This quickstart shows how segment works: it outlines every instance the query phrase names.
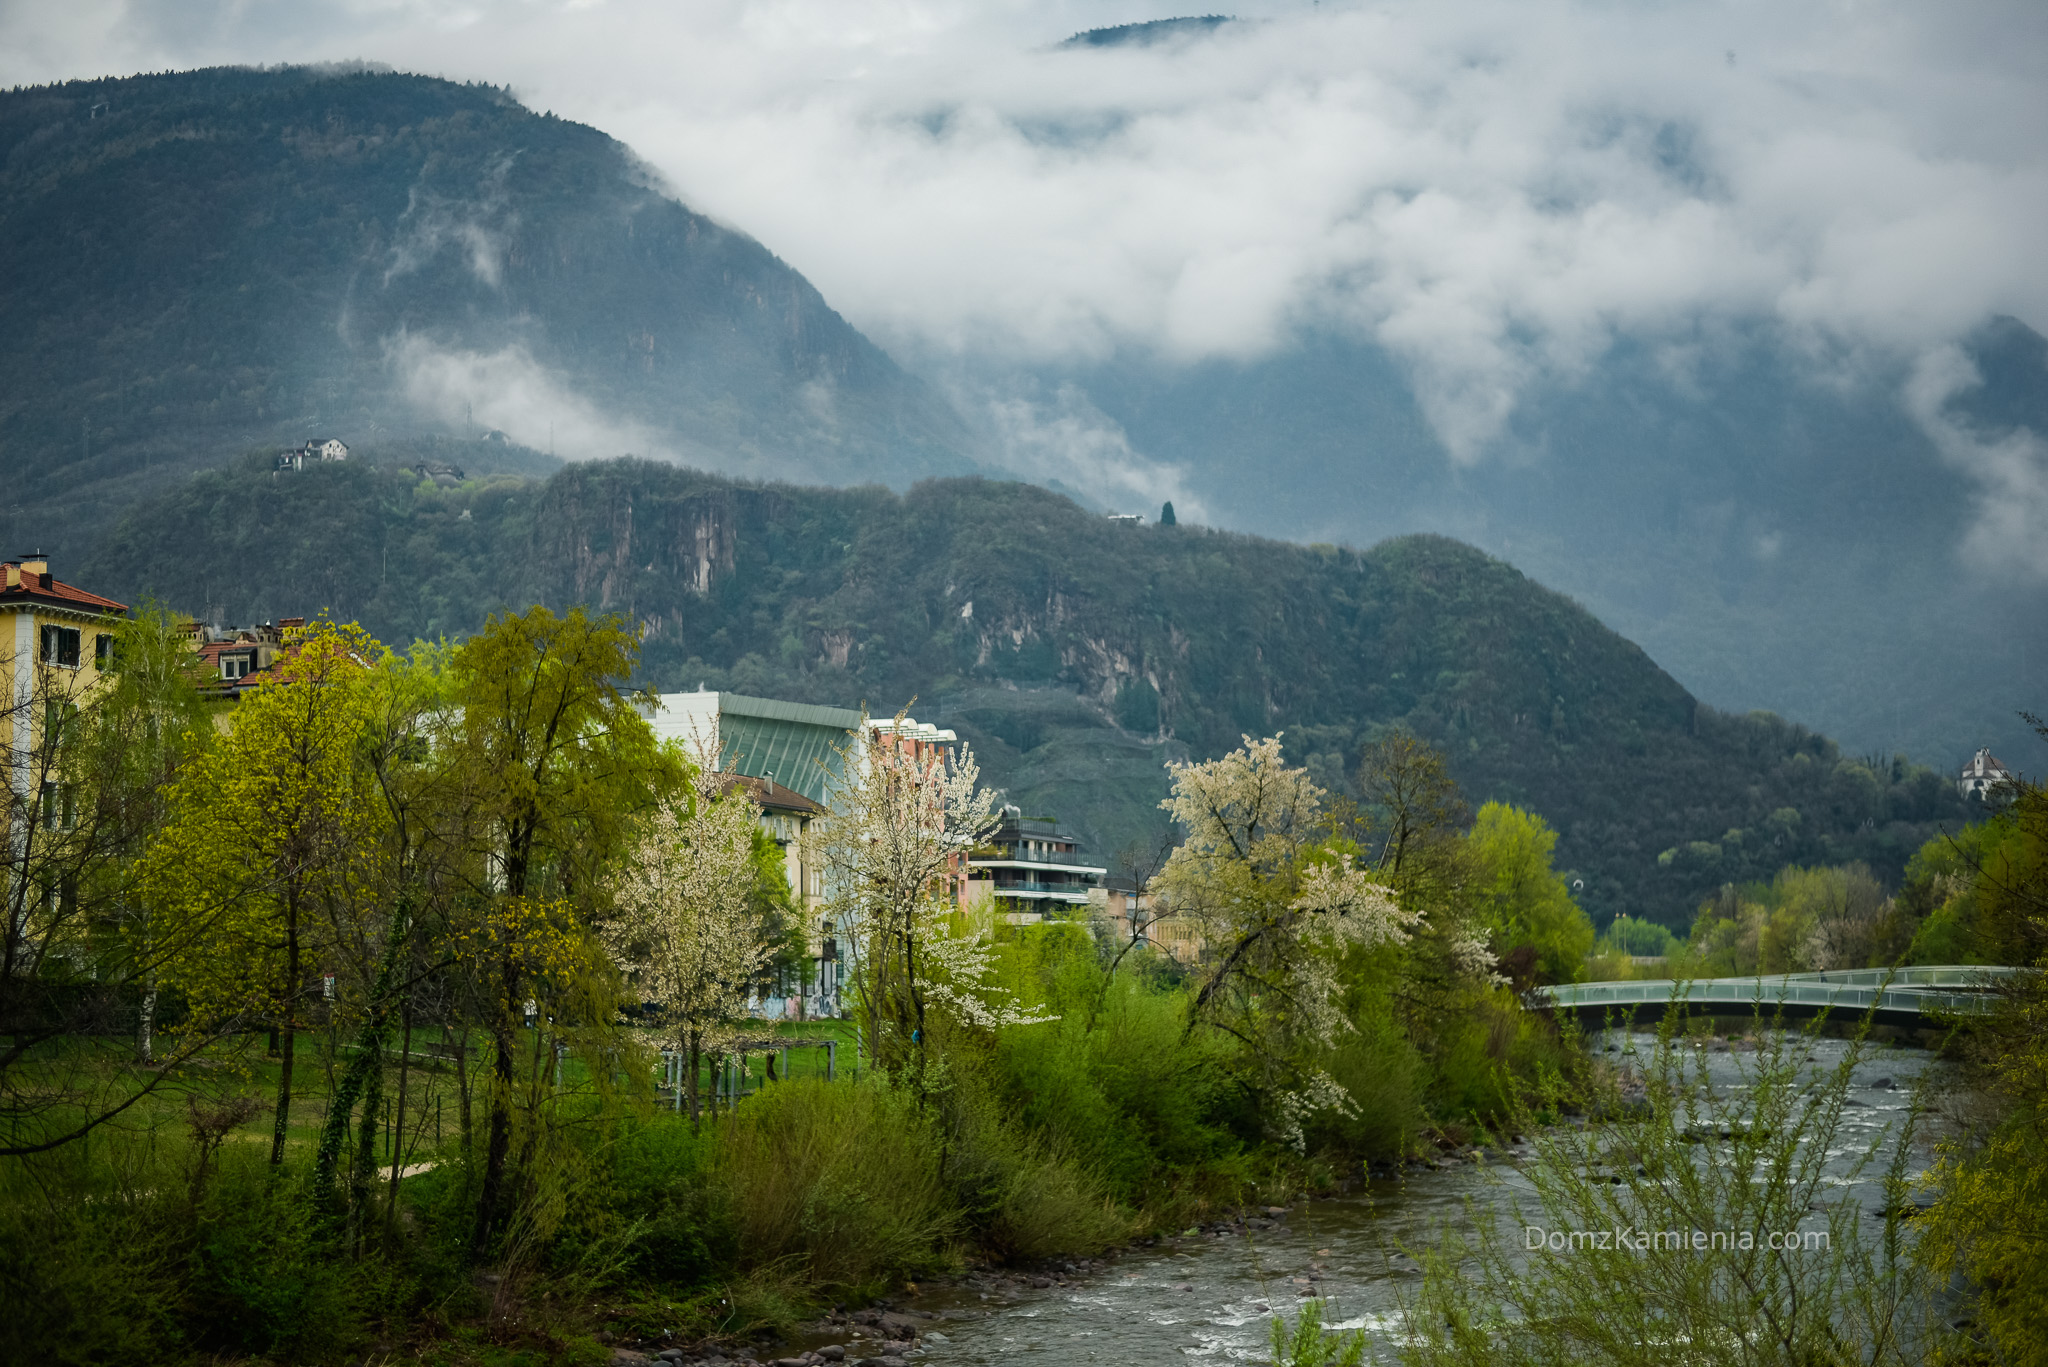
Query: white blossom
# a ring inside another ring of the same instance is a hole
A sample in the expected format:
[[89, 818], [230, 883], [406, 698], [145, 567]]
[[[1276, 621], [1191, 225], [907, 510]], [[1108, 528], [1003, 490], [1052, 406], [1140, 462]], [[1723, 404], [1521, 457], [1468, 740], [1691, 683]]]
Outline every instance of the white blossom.
[[968, 856], [996, 827], [995, 795], [978, 786], [979, 767], [965, 745], [956, 753], [913, 746], [887, 729], [864, 727], [844, 768], [850, 780], [835, 797], [820, 840], [829, 879], [827, 909], [855, 951], [854, 989], [871, 1033], [870, 1047], [884, 1060], [923, 1056], [928, 1013], [936, 1010], [978, 1029], [1039, 1022], [1052, 1018], [1021, 1008], [1010, 994], [993, 985], [993, 948], [985, 932], [969, 924], [956, 899]]
[[1224, 1030], [1249, 1048], [1246, 1061], [1267, 1097], [1271, 1127], [1279, 1141], [1300, 1145], [1305, 1117], [1320, 1110], [1350, 1111], [1353, 1099], [1317, 1062], [1353, 1025], [1344, 1012], [1338, 961], [1348, 951], [1403, 943], [1421, 919], [1332, 840], [1323, 809], [1325, 794], [1304, 771], [1285, 765], [1278, 735], [1261, 741], [1244, 736], [1244, 747], [1215, 761], [1173, 765], [1173, 794], [1161, 804], [1187, 833], [1151, 886], [1155, 896], [1201, 928], [1206, 947], [1206, 976], [1195, 997], [1193, 1021]]
[[1455, 970], [1463, 975], [1479, 979], [1495, 986], [1507, 984], [1510, 980], [1497, 971], [1498, 961], [1492, 950], [1484, 933], [1474, 932], [1455, 936], [1448, 945], [1450, 961]]
[[753, 837], [759, 810], [742, 787], [720, 796], [712, 772], [700, 767], [687, 807], [664, 806], [655, 813], [613, 886], [617, 914], [603, 930], [607, 948], [653, 1008], [657, 1033], [665, 1046], [695, 1050], [714, 1049], [744, 1010], [751, 982], [776, 951], [754, 913]]

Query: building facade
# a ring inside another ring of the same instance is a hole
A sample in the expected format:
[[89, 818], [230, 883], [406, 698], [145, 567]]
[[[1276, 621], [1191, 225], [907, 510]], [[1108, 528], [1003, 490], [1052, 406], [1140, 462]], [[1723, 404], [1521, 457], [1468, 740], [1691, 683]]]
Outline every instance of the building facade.
[[760, 807], [763, 826], [783, 849], [786, 875], [805, 920], [809, 962], [801, 973], [784, 975], [757, 1003], [759, 1013], [771, 1017], [815, 1018], [845, 1013], [844, 986], [860, 948], [844, 927], [835, 926], [825, 911], [825, 875], [810, 828], [828, 815], [835, 794], [847, 780], [847, 764], [865, 762], [866, 746], [855, 743], [864, 735], [922, 760], [944, 762], [958, 738], [955, 733], [907, 717], [870, 719], [855, 710], [701, 690], [659, 695], [648, 716], [657, 738], [679, 742], [697, 763], [710, 765], [724, 783], [741, 782]]
[[648, 719], [658, 739], [679, 741], [696, 762], [710, 765], [726, 784], [742, 784], [760, 807], [762, 825], [783, 849], [785, 874], [807, 927], [809, 967], [795, 982], [780, 981], [759, 1006], [766, 1015], [836, 1016], [842, 1013], [846, 946], [822, 911], [825, 894], [823, 869], [818, 867], [809, 828], [827, 813], [827, 799], [842, 779], [846, 756], [863, 720], [858, 711], [701, 690], [660, 695]]
[[1016, 806], [1004, 806], [1000, 822], [984, 849], [968, 857], [963, 903], [990, 901], [999, 920], [1016, 925], [1086, 916], [1102, 898], [1106, 868], [1086, 863], [1075, 839], [1050, 818], [1025, 817]]
[[0, 564], [0, 715], [0, 754], [6, 770], [7, 871], [3, 887], [10, 913], [4, 925], [5, 959], [11, 971], [27, 971], [40, 956], [42, 935], [33, 925], [36, 902], [58, 895], [43, 851], [55, 843], [45, 834], [69, 829], [77, 816], [60, 740], [67, 725], [100, 685], [104, 672], [112, 667], [125, 605], [59, 580], [52, 572], [49, 558], [38, 551]]
[[305, 625], [305, 617], [289, 617], [245, 627], [210, 627], [189, 619], [183, 626], [188, 646], [200, 657], [206, 679], [202, 687], [221, 696], [239, 697], [243, 691], [260, 681], [254, 677], [271, 668], [286, 649], [286, 634]]

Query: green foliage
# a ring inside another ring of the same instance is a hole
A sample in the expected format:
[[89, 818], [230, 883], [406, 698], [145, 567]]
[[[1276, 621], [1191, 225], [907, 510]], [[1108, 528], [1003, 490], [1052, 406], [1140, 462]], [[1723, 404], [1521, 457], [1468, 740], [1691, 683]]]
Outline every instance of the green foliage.
[[1557, 836], [1542, 818], [1501, 803], [1487, 803], [1480, 808], [1465, 839], [1466, 854], [1473, 864], [1471, 891], [1485, 926], [1492, 932], [1494, 952], [1506, 962], [1512, 962], [1520, 950], [1533, 957], [1533, 982], [1562, 983], [1577, 981], [1594, 940], [1593, 926], [1573, 900], [1564, 879], [1550, 868]]
[[[1938, 1196], [1919, 1252], [1937, 1276], [1964, 1279], [1974, 1303], [1970, 1311], [1982, 1340], [1952, 1361], [1990, 1360], [2034, 1367], [2048, 1362], [2048, 1168], [2041, 1160], [2042, 1138], [2048, 1131], [2048, 971], [2020, 977], [2008, 985], [1993, 1015], [1961, 1023], [1965, 1081], [1990, 1105], [1975, 1107], [1978, 1123], [1950, 1135], [1926, 1181]], [[1988, 960], [2048, 970], [2048, 788], [2025, 782], [2002, 814], [1946, 849], [1927, 848], [1914, 871], [1946, 881], [1944, 911], [1968, 900], [1968, 911], [1950, 923]], [[2028, 716], [2046, 741], [2048, 729]]]
[[759, 1267], [791, 1260], [820, 1287], [852, 1294], [873, 1294], [892, 1278], [932, 1266], [957, 1220], [940, 1177], [936, 1137], [908, 1093], [871, 1074], [856, 1084], [828, 1084], [814, 1079], [792, 1080], [769, 1089], [723, 1121], [714, 1170], [725, 1192], [746, 1264]]
[[1127, 958], [1115, 978], [1108, 977], [1088, 936], [1074, 925], [1038, 926], [1002, 947], [1001, 980], [1022, 1002], [1056, 1015], [1052, 1022], [999, 1034], [988, 1062], [989, 1086], [1021, 1133], [1044, 1134], [1055, 1151], [1077, 1155], [1105, 1184], [1112, 1197], [1134, 1208], [1177, 1181], [1177, 1174], [1192, 1173], [1230, 1157], [1240, 1145], [1220, 1117], [1225, 1050], [1207, 1033], [1183, 1041], [1188, 1003], [1184, 988], [1156, 986], [1145, 978], [1144, 963]]
[[1675, 957], [1674, 971], [1704, 977], [1882, 967], [1898, 962], [1914, 932], [1908, 915], [1883, 889], [1866, 865], [1808, 868], [1792, 865], [1781, 868], [1770, 882], [1726, 886], [1698, 909], [1689, 941]]
[[1275, 1315], [1271, 1327], [1272, 1367], [1357, 1367], [1363, 1360], [1367, 1345], [1364, 1329], [1356, 1329], [1347, 1334], [1324, 1328], [1321, 1321], [1327, 1303], [1317, 1297], [1302, 1301], [1294, 1329], [1290, 1333], [1281, 1317]]
[[[1774, 1029], [1742, 1066], [1742, 1086], [1718, 1089], [1674, 1012], [1641, 1065], [1643, 1103], [1631, 1107], [1607, 1093], [1608, 1125], [1552, 1128], [1538, 1140], [1536, 1158], [1519, 1169], [1527, 1193], [1494, 1210], [1470, 1239], [1453, 1233], [1424, 1253], [1421, 1293], [1404, 1306], [1405, 1362], [1420, 1364], [1642, 1363], [1667, 1358], [1672, 1344], [1688, 1345], [1701, 1361], [1898, 1363], [1917, 1361], [1930, 1286], [1909, 1261], [1904, 1224], [1913, 1140], [1912, 1124], [1859, 1152], [1843, 1129], [1859, 1044], [1828, 1069], [1807, 1069], [1808, 1038]], [[1851, 1179], [1874, 1168], [1884, 1176], [1885, 1214], [1875, 1223], [1829, 1162], [1847, 1150]], [[1789, 1252], [1769, 1244], [1789, 1230], [1803, 1241]], [[1521, 1112], [1516, 1127], [1534, 1129], [1534, 1115]]]
[[[1504, 563], [1441, 537], [1412, 537], [1330, 553], [1202, 528], [1114, 525], [1041, 488], [979, 480], [934, 480], [908, 492], [757, 485], [631, 460], [577, 465], [540, 484], [505, 481], [440, 490], [352, 463], [284, 480], [256, 466], [204, 475], [127, 518], [81, 580], [116, 593], [147, 588], [182, 603], [224, 602], [231, 617], [291, 614], [325, 602], [394, 640], [472, 629], [508, 603], [630, 605], [641, 632], [640, 678], [665, 690], [706, 686], [800, 701], [917, 705], [972, 743], [988, 781], [1031, 810], [1055, 810], [1097, 852], [1151, 841], [1168, 759], [1220, 756], [1250, 733], [1278, 731], [1326, 785], [1355, 787], [1361, 748], [1400, 725], [1441, 749], [1466, 792], [1540, 815], [1558, 835], [1553, 860], [1596, 925], [1621, 912], [1682, 928], [1699, 900], [1726, 882], [1768, 879], [1781, 865], [1864, 862], [1890, 880], [1942, 821], [1959, 826], [1966, 809], [1942, 776], [1898, 762], [1876, 769], [1842, 757], [1830, 741], [1767, 714], [1731, 717], [1702, 706], [1625, 639]], [[250, 537], [277, 546], [264, 577], [222, 581]]]
[[199, 1217], [187, 1289], [189, 1319], [203, 1327], [207, 1346], [219, 1351], [291, 1358], [332, 1352], [362, 1333], [360, 1280], [368, 1269], [350, 1259], [335, 1258], [317, 1235], [317, 1214], [308, 1187], [293, 1174], [283, 1179], [245, 1152], [228, 1157]]
[[1650, 957], [1659, 957], [1669, 955], [1678, 942], [1669, 929], [1659, 923], [1620, 915], [1601, 936], [1602, 944], [1627, 955]]

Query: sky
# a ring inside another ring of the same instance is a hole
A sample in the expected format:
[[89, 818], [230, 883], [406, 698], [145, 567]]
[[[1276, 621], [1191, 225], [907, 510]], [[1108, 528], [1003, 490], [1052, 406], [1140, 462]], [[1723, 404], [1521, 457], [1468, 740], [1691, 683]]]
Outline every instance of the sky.
[[1596, 0], [1247, 4], [1213, 37], [1141, 47], [1059, 48], [1075, 31], [1188, 13], [1165, 4], [918, 0], [12, 0], [0, 5], [0, 81], [18, 83], [211, 64], [358, 60], [509, 86], [528, 105], [592, 124], [629, 143], [686, 203], [752, 234], [810, 278], [857, 327], [983, 409], [1020, 461], [1135, 497], [1188, 490], [1169, 460], [1132, 450], [1073, 393], [1028, 393], [1003, 377], [1130, 354], [1174, 361], [1260, 358], [1311, 328], [1356, 331], [1398, 359], [1448, 463], [1483, 469], [1531, 393], [1586, 376], [1621, 339], [1646, 347], [1680, 379], [1719, 335], [1765, 328], [1821, 375], [1883, 373], [1982, 506], [1969, 553], [1986, 568], [2048, 580], [2048, 542], [2013, 532], [2048, 524], [2048, 450], [2034, 433], [1979, 435], [1953, 422], [1944, 405], [1974, 381], [1957, 341], [1999, 312], [2048, 332], [2048, 79], [2048, 5], [2018, 2], [1648, 3]]
[[751, 231], [808, 275], [857, 323], [880, 337], [1047, 356], [1142, 344], [1176, 356], [1245, 355], [1271, 346], [1309, 310], [1353, 320], [1414, 361], [1471, 416], [1441, 419], [1454, 457], [1470, 457], [1523, 372], [1583, 366], [1616, 328], [1648, 336], [1697, 315], [1765, 315], [1831, 342], [1912, 347], [1942, 342], [1992, 309], [2048, 327], [2048, 266], [2032, 248], [2048, 202], [2048, 8], [2035, 4], [1644, 4], [1559, 2], [1254, 6], [1215, 40], [1138, 49], [1054, 50], [1074, 30], [1175, 14], [1171, 5], [752, 0], [748, 3], [308, 0], [75, 1], [0, 5], [0, 80], [17, 83], [225, 62], [358, 60], [511, 86], [528, 104], [604, 127], [646, 156], [692, 205]]

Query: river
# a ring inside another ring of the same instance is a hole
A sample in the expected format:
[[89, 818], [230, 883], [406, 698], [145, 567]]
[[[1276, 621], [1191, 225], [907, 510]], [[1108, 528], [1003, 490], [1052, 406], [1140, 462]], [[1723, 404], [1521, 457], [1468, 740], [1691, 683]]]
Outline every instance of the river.
[[[1391, 1347], [1401, 1298], [1419, 1287], [1420, 1270], [1400, 1249], [1428, 1247], [1447, 1224], [1470, 1232], [1469, 1206], [1497, 1210], [1521, 1192], [1525, 1206], [1534, 1204], [1516, 1166], [1534, 1158], [1525, 1145], [1483, 1170], [1467, 1163], [1375, 1181], [1352, 1195], [1297, 1204], [1270, 1228], [1170, 1239], [1113, 1255], [1044, 1287], [1029, 1278], [989, 1277], [933, 1290], [904, 1303], [906, 1308], [937, 1314], [913, 1360], [936, 1367], [1024, 1362], [1039, 1367], [1124, 1367], [1139, 1362], [1261, 1362], [1269, 1357], [1271, 1315], [1283, 1311], [1291, 1322], [1298, 1300], [1311, 1294], [1327, 1297], [1335, 1325], [1367, 1328], [1383, 1349]], [[1842, 1181], [1856, 1154], [1901, 1122], [1909, 1099], [1908, 1085], [1931, 1061], [1919, 1050], [1874, 1047], [1853, 1071], [1855, 1087], [1829, 1167]], [[1741, 1087], [1741, 1054], [1710, 1054], [1710, 1074], [1722, 1088]], [[1840, 1040], [1815, 1040], [1808, 1049], [1816, 1066], [1827, 1070], [1850, 1045]], [[1881, 1165], [1853, 1185], [1866, 1209], [1881, 1206]], [[1595, 1048], [1620, 1050], [1629, 1046], [1617, 1040], [1595, 1040]], [[855, 1344], [847, 1361], [874, 1350]], [[1634, 1046], [1647, 1051], [1649, 1037], [1638, 1035]]]

